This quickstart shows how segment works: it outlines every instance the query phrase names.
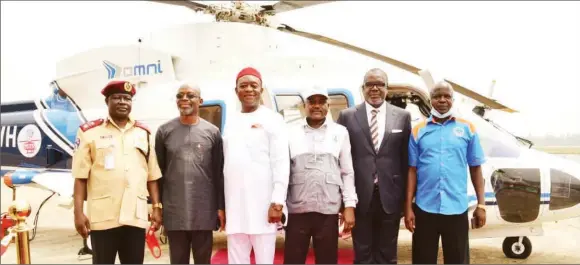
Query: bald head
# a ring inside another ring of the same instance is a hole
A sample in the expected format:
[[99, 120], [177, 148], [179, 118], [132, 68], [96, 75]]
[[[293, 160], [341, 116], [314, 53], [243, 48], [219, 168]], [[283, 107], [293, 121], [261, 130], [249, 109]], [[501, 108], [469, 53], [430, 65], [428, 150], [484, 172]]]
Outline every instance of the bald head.
[[435, 94], [442, 90], [448, 91], [453, 98], [454, 90], [450, 83], [449, 83], [445, 81], [438, 81], [430, 90], [430, 96], [433, 97], [434, 95]]
[[381, 69], [377, 68], [373, 68], [366, 72], [366, 73], [363, 80], [363, 84], [366, 82], [368, 77], [371, 76], [379, 76], [383, 78], [386, 84], [388, 82], [388, 78], [386, 72], [385, 72]]
[[198, 114], [200, 105], [203, 104], [203, 100], [201, 97], [201, 90], [197, 84], [189, 83], [185, 82], [180, 85], [176, 94], [176, 100], [177, 106], [180, 112], [181, 116], [197, 116]]
[[186, 83], [182, 83], [178, 88], [178, 92], [181, 91], [192, 91], [196, 93], [196, 95], [201, 96], [201, 91], [199, 85], [193, 83], [185, 82]]
[[[436, 83], [430, 91], [430, 98], [432, 107], [440, 114], [445, 114], [449, 112], [453, 105], [453, 87], [449, 83], [444, 81], [439, 81], [441, 82]], [[445, 117], [440, 117], [443, 118]]]

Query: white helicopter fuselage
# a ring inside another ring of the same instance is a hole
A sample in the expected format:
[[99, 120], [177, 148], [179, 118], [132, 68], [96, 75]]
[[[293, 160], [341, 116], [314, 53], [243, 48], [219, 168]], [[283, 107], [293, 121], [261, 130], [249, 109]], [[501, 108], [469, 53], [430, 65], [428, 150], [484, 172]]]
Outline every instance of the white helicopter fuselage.
[[[112, 79], [132, 81], [138, 88], [133, 104], [132, 116], [144, 122], [155, 132], [160, 125], [178, 116], [175, 95], [179, 83], [186, 81], [198, 84], [210, 118], [220, 129], [241, 106], [234, 92], [236, 75], [243, 67], [252, 66], [261, 72], [266, 92], [263, 97], [265, 105], [281, 113], [289, 123], [303, 115], [300, 111], [300, 91], [315, 84], [327, 88], [332, 96], [330, 117], [336, 119], [336, 113], [341, 109], [364, 101], [360, 88], [365, 72], [371, 68], [380, 67], [388, 73], [390, 86], [397, 87], [400, 95], [412, 93], [428, 107], [428, 94], [421, 78], [392, 66], [333, 46], [255, 25], [223, 22], [190, 24], [145, 34], [141, 39], [127, 45], [98, 48], [66, 58], [57, 64], [57, 83], [81, 109], [86, 121], [106, 117], [105, 102], [99, 91]], [[541, 235], [541, 223], [580, 216], [580, 164], [524, 147], [511, 136], [497, 129], [471, 111], [472, 107], [456, 100], [456, 114], [474, 123], [480, 135], [488, 161], [482, 168], [485, 181], [485, 198], [487, 206], [487, 225], [470, 231], [470, 238]], [[427, 117], [415, 104], [408, 103], [406, 109], [411, 112], [414, 124]], [[477, 202], [472, 184], [468, 185], [470, 212], [474, 209]]]
[[[113, 61], [118, 65], [129, 65], [154, 64], [159, 60], [158, 69], [151, 68], [149, 75], [124, 76], [131, 71], [121, 74], [118, 79], [128, 78], [139, 85], [132, 113], [138, 119], [145, 121], [154, 130], [161, 124], [178, 115], [174, 97], [178, 82], [189, 81], [200, 85], [203, 99], [207, 102], [219, 102], [224, 106], [225, 124], [232, 113], [239, 111], [239, 103], [234, 91], [236, 73], [246, 66], [256, 67], [262, 74], [267, 92], [264, 103], [277, 111], [299, 108], [284, 103], [281, 95], [292, 95], [296, 98], [301, 90], [316, 84], [336, 91], [348, 93], [349, 99], [357, 104], [363, 101], [359, 88], [365, 71], [376, 66], [386, 69], [390, 83], [404, 82], [425, 91], [421, 78], [385, 64], [329, 45], [279, 32], [274, 29], [239, 23], [204, 23], [186, 25], [147, 34], [132, 46], [98, 50], [60, 62], [58, 69], [60, 77], [71, 73], [86, 71], [86, 67], [99, 67], [103, 60]], [[482, 170], [486, 179], [485, 186], [488, 218], [485, 228], [471, 231], [474, 238], [492, 236], [486, 230], [501, 229], [500, 236], [523, 234], [513, 227], [535, 227], [546, 221], [551, 221], [580, 216], [580, 204], [559, 210], [550, 210], [553, 185], [553, 169], [570, 176], [563, 185], [568, 185], [565, 196], [574, 196], [573, 180], [578, 180], [580, 168], [577, 164], [518, 145], [512, 137], [499, 131], [471, 111], [471, 106], [458, 104], [456, 112], [474, 123], [480, 134], [488, 159]], [[96, 80], [90, 80], [84, 75], [64, 79], [58, 83], [86, 111], [85, 105], [104, 110], [104, 105], [100, 96], [86, 96], [90, 94], [97, 95], [102, 86], [107, 82], [105, 68], [101, 67]], [[498, 169], [503, 170], [512, 169], [511, 173], [504, 173], [504, 178], [516, 177], [537, 195], [522, 193], [508, 194], [497, 200], [494, 187], [506, 181], [497, 174]], [[473, 186], [469, 185], [470, 206], [474, 206], [477, 202]], [[426, 116], [410, 109], [415, 123]], [[115, 49], [121, 51], [116, 55], [108, 55]], [[82, 82], [83, 89], [74, 80]], [[502, 218], [500, 208], [506, 212]], [[67, 85], [72, 80], [75, 85]]]

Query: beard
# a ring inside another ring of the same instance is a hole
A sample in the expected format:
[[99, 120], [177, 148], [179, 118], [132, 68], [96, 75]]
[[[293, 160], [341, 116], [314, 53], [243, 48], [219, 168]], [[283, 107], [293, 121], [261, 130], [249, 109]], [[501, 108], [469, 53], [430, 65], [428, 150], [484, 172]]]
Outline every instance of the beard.
[[193, 115], [193, 111], [194, 112], [193, 108], [180, 108], [179, 111], [181, 115], [185, 116], [189, 116]]

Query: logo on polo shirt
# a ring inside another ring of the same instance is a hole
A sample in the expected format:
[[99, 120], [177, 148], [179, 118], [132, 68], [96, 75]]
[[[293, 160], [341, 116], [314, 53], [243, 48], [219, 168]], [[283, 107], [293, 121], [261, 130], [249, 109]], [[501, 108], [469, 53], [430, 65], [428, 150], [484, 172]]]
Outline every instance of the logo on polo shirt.
[[465, 128], [461, 127], [458, 126], [453, 129], [454, 134], [458, 137], [463, 137], [465, 133], [464, 129]]

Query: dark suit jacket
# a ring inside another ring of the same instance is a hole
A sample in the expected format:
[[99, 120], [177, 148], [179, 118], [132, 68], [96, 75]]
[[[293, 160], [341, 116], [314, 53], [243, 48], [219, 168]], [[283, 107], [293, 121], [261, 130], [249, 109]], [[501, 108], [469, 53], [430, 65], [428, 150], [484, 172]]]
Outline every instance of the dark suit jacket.
[[378, 152], [373, 149], [366, 109], [367, 104], [363, 103], [340, 112], [337, 122], [347, 128], [349, 132], [355, 177], [356, 190], [359, 201], [356, 208], [357, 213], [366, 214], [370, 207], [374, 186], [374, 179], [373, 174], [377, 171], [380, 197], [384, 211], [388, 214], [401, 213], [404, 202], [406, 188], [408, 167], [408, 143], [411, 132], [411, 117], [409, 112], [385, 102], [386, 106], [386, 125], [384, 136]]

